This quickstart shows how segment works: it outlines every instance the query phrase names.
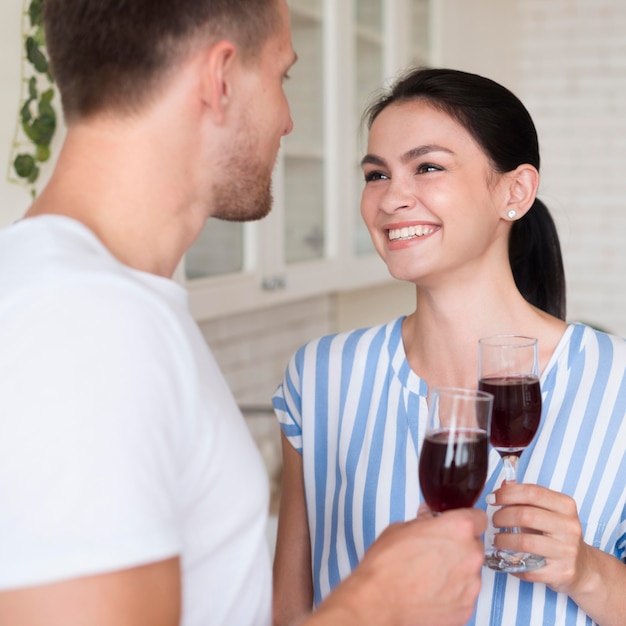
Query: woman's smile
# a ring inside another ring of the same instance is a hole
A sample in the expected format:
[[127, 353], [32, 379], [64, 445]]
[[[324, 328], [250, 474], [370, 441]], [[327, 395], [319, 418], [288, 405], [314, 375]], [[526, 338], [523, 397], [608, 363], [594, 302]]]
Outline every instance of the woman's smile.
[[387, 229], [388, 237], [390, 241], [404, 241], [424, 237], [430, 235], [441, 227], [430, 224], [419, 224], [417, 225], [412, 225]]

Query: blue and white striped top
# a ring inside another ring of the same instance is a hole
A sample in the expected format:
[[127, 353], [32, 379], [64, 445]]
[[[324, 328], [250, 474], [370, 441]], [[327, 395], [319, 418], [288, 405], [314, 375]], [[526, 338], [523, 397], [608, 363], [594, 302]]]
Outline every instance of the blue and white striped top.
[[[418, 456], [427, 416], [427, 384], [409, 368], [401, 337], [402, 317], [385, 325], [320, 338], [301, 347], [288, 364], [285, 378], [272, 399], [285, 436], [302, 453], [316, 605], [355, 567], [370, 544], [392, 522], [414, 518], [421, 499], [418, 477]], [[626, 341], [574, 323], [566, 331], [542, 376], [543, 413], [541, 427], [531, 446], [521, 456], [518, 480], [537, 483], [567, 494], [576, 500], [586, 542], [623, 560], [626, 553]], [[588, 626], [594, 622], [565, 595], [553, 592], [542, 584], [534, 584], [483, 568], [483, 586], [471, 624], [482, 626], [499, 624]], [[485, 496], [503, 481], [502, 464], [496, 451], [492, 449], [487, 484], [476, 506], [486, 510]]]

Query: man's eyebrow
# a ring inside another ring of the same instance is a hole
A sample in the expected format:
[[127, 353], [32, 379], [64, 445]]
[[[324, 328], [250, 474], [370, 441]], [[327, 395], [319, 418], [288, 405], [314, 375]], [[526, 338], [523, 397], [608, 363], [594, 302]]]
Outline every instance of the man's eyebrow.
[[[400, 161], [404, 164], [433, 152], [444, 152], [449, 154], [453, 154], [453, 151], [440, 145], [432, 144], [415, 147], [409, 150], [400, 156]], [[373, 154], [366, 154], [361, 161], [361, 166], [368, 164], [382, 167], [386, 167], [386, 161], [382, 158]]]

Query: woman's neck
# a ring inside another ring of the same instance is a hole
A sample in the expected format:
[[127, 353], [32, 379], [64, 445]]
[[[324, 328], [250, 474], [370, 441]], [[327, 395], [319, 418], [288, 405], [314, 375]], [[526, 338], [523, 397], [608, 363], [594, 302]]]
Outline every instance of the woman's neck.
[[525, 301], [517, 289], [511, 276], [511, 281], [492, 281], [492, 284], [457, 286], [445, 293], [441, 289], [433, 290], [417, 289], [417, 306], [415, 312], [406, 318], [403, 325], [403, 341], [410, 368], [428, 383], [429, 387], [442, 385], [475, 388], [478, 382], [478, 341], [481, 337], [498, 334], [521, 334], [539, 338], [541, 370], [543, 370], [566, 328], [565, 323], [537, 309]]

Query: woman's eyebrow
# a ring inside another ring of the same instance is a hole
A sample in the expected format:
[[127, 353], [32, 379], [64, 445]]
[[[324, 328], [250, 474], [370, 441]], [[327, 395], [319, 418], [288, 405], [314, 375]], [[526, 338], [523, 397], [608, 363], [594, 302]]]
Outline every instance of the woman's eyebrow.
[[423, 145], [409, 150], [403, 154], [400, 158], [401, 162], [405, 164], [415, 159], [423, 156], [432, 152], [444, 152], [449, 154], [453, 154], [453, 151], [449, 149], [439, 145], [433, 144]]
[[362, 158], [361, 162], [361, 166], [368, 164], [377, 166], [381, 167], [385, 167], [386, 163], [384, 159], [373, 154], [368, 153]]
[[[414, 147], [400, 156], [400, 161], [404, 164], [433, 152], [444, 152], [449, 154], [453, 154], [453, 151], [440, 145], [431, 144]], [[376, 155], [367, 153], [361, 161], [361, 166], [368, 164], [382, 167], [386, 166], [386, 161], [382, 158]]]

